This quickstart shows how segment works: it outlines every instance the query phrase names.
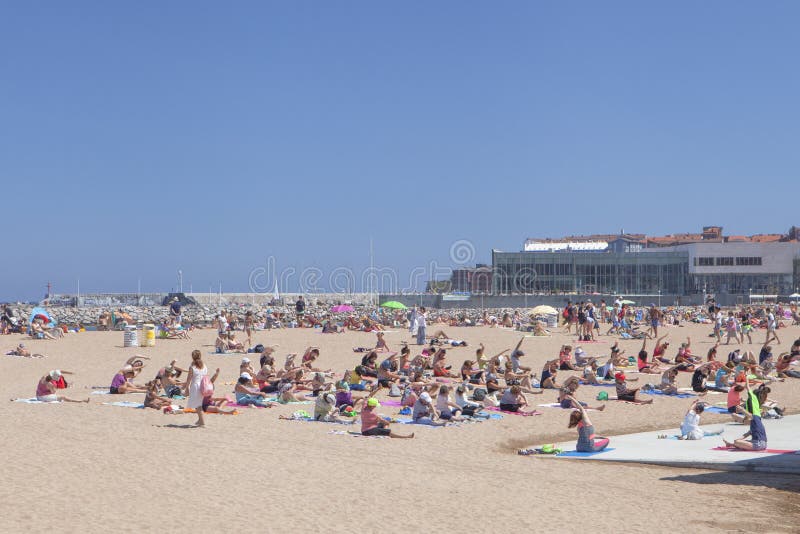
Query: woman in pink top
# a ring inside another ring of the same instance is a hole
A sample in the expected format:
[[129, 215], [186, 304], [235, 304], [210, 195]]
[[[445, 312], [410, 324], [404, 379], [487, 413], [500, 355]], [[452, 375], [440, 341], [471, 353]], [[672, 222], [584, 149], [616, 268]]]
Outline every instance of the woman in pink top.
[[741, 405], [741, 392], [745, 390], [745, 386], [739, 383], [738, 383], [729, 389], [727, 396], [727, 407], [728, 411], [736, 422], [748, 422], [751, 416]]
[[365, 436], [387, 436], [391, 438], [401, 438], [405, 439], [414, 437], [414, 433], [407, 435], [396, 434], [390, 430], [388, 421], [387, 423], [376, 410], [380, 405], [377, 399], [371, 396], [367, 400], [367, 401], [360, 415], [362, 422], [361, 434]]
[[[55, 383], [62, 377], [62, 371], [57, 370], [53, 370], [41, 378], [37, 385], [36, 394], [37, 400], [44, 402], [58, 402], [62, 401], [71, 402], [89, 402], [89, 398], [83, 401], [75, 400], [56, 394], [56, 388]], [[68, 374], [73, 374], [68, 372], [64, 372]]]

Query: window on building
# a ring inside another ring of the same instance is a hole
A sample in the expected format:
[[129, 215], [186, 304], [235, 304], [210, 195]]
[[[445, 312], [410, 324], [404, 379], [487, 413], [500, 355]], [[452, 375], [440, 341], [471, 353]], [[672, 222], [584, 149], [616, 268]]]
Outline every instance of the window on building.
[[762, 265], [762, 257], [736, 257], [736, 266], [758, 266]]
[[716, 260], [716, 265], [719, 266], [733, 266], [734, 264], [734, 258], [732, 257], [717, 257]]
[[712, 257], [696, 257], [695, 260], [695, 265], [698, 266], [713, 266], [714, 264], [714, 258]]

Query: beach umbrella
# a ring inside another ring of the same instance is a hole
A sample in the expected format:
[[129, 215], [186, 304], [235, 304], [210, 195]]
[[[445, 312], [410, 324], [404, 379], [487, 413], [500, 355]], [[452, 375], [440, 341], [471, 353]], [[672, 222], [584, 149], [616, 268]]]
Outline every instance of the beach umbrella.
[[349, 305], [337, 305], [332, 307], [330, 311], [334, 313], [339, 313], [350, 312], [355, 311], [353, 307]]
[[628, 300], [622, 300], [621, 303], [627, 305], [634, 305], [635, 303], [634, 301]]
[[554, 307], [546, 305], [540, 305], [535, 307], [531, 310], [530, 315], [536, 316], [539, 315], [557, 315], [559, 312]]
[[380, 305], [382, 307], [393, 309], [407, 309], [407, 307], [403, 304], [399, 302], [395, 301], [387, 301]]

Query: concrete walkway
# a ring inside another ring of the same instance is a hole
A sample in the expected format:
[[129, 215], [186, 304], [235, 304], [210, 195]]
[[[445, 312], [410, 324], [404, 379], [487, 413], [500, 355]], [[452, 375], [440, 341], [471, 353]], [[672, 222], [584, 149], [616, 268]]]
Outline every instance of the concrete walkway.
[[[792, 451], [787, 453], [714, 450], [715, 447], [723, 446], [722, 437], [731, 442], [748, 431], [748, 425], [729, 423], [719, 425], [703, 425], [703, 430], [710, 431], [724, 429], [723, 434], [694, 441], [682, 441], [671, 437], [681, 434], [677, 428], [661, 431], [641, 433], [611, 437], [609, 448], [601, 453], [575, 453], [575, 441], [557, 444], [565, 453], [555, 456], [538, 456], [565, 459], [626, 462], [732, 471], [748, 471], [778, 473], [800, 474], [800, 415], [793, 415], [777, 420], [763, 420], [767, 433], [769, 450]], [[665, 433], [670, 439], [658, 439]]]

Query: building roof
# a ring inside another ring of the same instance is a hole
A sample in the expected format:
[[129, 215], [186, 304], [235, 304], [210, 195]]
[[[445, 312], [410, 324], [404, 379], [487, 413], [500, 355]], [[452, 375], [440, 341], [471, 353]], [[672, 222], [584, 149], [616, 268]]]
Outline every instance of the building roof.
[[704, 243], [745, 242], [763, 243], [796, 241], [800, 236], [800, 228], [792, 227], [787, 234], [767, 234], [723, 236], [721, 226], [704, 226], [702, 233], [679, 233], [660, 236], [648, 236], [644, 234], [634, 234], [622, 232], [618, 234], [571, 235], [560, 238], [528, 238], [524, 244], [523, 251], [602, 251], [608, 249], [608, 243], [619, 240], [641, 243], [647, 247], [665, 247], [703, 242]]

